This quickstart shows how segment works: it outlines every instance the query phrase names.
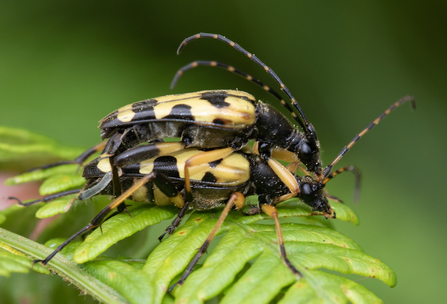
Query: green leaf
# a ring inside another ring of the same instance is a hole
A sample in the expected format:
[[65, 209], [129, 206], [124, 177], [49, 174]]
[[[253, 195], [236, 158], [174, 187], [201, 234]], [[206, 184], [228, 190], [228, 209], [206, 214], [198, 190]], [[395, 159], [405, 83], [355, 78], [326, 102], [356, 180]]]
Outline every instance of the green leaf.
[[39, 273], [49, 274], [49, 271], [41, 265], [35, 265], [33, 268], [32, 262], [22, 253], [2, 242], [0, 242], [0, 275], [4, 276], [9, 277], [11, 273], [15, 272], [22, 273], [28, 273], [30, 268]]
[[[305, 278], [293, 284], [287, 291], [285, 295], [279, 303], [283, 304], [292, 303], [294, 304], [307, 303], [383, 303], [382, 301], [364, 287], [356, 283], [345, 278], [326, 273], [319, 271], [314, 271], [311, 273], [307, 274]], [[325, 290], [324, 294], [316, 292], [318, 290]]]
[[72, 195], [59, 199], [57, 199], [49, 203], [44, 204], [36, 213], [36, 217], [41, 219], [51, 217], [57, 214], [64, 213], [68, 211], [71, 207], [73, 203], [74, 200], [76, 199], [77, 195]]
[[15, 185], [29, 182], [34, 181], [39, 181], [53, 176], [57, 174], [75, 174], [76, 170], [78, 169], [78, 165], [73, 164], [67, 165], [59, 166], [43, 170], [39, 170], [23, 173], [19, 175], [7, 179], [4, 183], [6, 185], [11, 186]]
[[22, 273], [26, 273], [29, 271], [30, 265], [24, 265], [24, 262], [31, 264], [31, 262], [26, 258], [24, 258], [17, 256], [2, 249], [0, 249], [0, 275], [3, 276], [9, 277], [12, 272]]
[[[365, 254], [357, 244], [348, 238], [328, 228], [316, 226], [291, 223], [282, 225], [284, 239], [289, 259], [303, 274], [303, 278], [295, 278], [279, 256], [274, 224], [253, 224], [253, 217], [245, 217], [235, 212], [228, 216], [219, 233], [227, 232], [205, 261], [202, 267], [191, 274], [182, 287], [175, 290], [176, 300], [185, 303], [200, 303], [219, 295], [222, 291], [227, 290], [221, 303], [242, 303], [249, 300], [255, 303], [268, 303], [296, 281], [300, 281], [312, 275], [316, 269], [324, 268], [343, 272], [375, 277], [394, 287], [396, 279], [393, 271], [381, 262]], [[217, 214], [210, 212], [195, 212], [181, 228], [153, 251], [143, 269], [158, 284], [155, 293], [155, 303], [159, 303], [174, 278], [184, 270], [207, 236], [217, 220]], [[323, 298], [330, 297], [331, 290], [320, 289], [317, 285], [311, 284], [307, 288], [314, 289], [308, 292], [316, 293]], [[234, 283], [238, 273], [242, 271], [247, 263], [252, 264], [243, 276]], [[293, 210], [278, 210], [281, 216], [290, 216]], [[298, 214], [304, 215], [303, 210], [294, 210]], [[230, 289], [225, 288], [233, 283]]]
[[130, 303], [141, 304], [147, 303], [148, 304], [152, 303], [153, 289], [152, 283], [148, 276], [143, 271], [123, 262], [110, 260], [103, 260], [101, 261], [97, 261], [86, 263], [84, 270], [109, 286], [110, 286], [122, 294]]
[[[102, 302], [109, 303], [126, 303], [127, 301], [118, 293], [110, 287], [106, 285], [96, 278], [84, 271], [78, 266], [67, 258], [62, 254], [58, 254], [47, 267], [49, 269], [56, 273], [79, 288], [84, 292], [89, 294]], [[5, 229], [0, 228], [0, 242], [1, 242], [31, 257], [41, 259], [46, 257], [50, 252], [49, 248], [8, 231]]]
[[40, 187], [39, 191], [41, 195], [47, 195], [62, 192], [67, 190], [74, 189], [82, 188], [85, 183], [85, 179], [80, 174], [61, 174], [53, 175], [44, 181]]
[[[244, 216], [239, 212], [231, 211], [218, 233], [222, 238], [216, 237], [214, 243], [218, 242], [215, 248], [209, 250], [209, 254], [201, 267], [197, 267], [181, 287], [174, 290], [175, 301], [189, 303], [200, 303], [218, 296], [222, 303], [266, 303], [279, 300], [283, 303], [292, 303], [296, 293], [300, 293], [304, 299], [317, 303], [380, 303], [379, 299], [364, 288], [348, 279], [325, 273], [316, 269], [329, 269], [348, 274], [352, 273], [380, 279], [389, 285], [394, 286], [396, 279], [394, 272], [381, 262], [364, 253], [358, 244], [345, 236], [315, 221], [312, 225], [306, 224], [310, 219], [318, 217], [305, 205], [298, 202], [292, 202], [278, 208], [280, 217], [305, 219], [301, 223], [295, 222], [282, 224], [283, 236], [289, 259], [303, 275], [302, 279], [294, 276], [280, 257], [277, 244], [275, 227], [271, 220], [262, 224], [258, 222], [269, 218], [265, 215]], [[103, 232], [97, 228], [83, 243], [73, 243], [56, 256], [49, 264], [52, 269], [54, 261], [64, 261], [79, 271], [85, 271], [118, 292], [131, 303], [139, 303], [146, 299], [151, 299], [150, 303], [160, 303], [173, 300], [165, 293], [184, 270], [215, 224], [220, 213], [220, 209], [203, 212], [193, 212], [185, 222], [174, 234], [165, 240], [152, 251], [143, 268], [136, 268], [122, 259], [100, 257], [96, 260], [92, 260], [112, 245], [150, 225], [155, 225], [163, 220], [172, 218], [177, 212], [176, 208], [144, 205], [132, 202], [132, 207], [128, 207], [131, 217], [124, 212], [113, 217], [102, 225]], [[55, 240], [48, 244], [54, 250], [63, 240]], [[77, 266], [72, 262], [72, 257], [75, 261], [87, 263]], [[67, 274], [63, 275], [71, 281], [76, 279]], [[38, 256], [46, 255], [51, 251], [46, 251]], [[350, 216], [345, 219], [349, 221], [354, 217]], [[137, 288], [141, 285], [145, 285], [143, 289]], [[159, 234], [150, 236], [155, 239]], [[165, 222], [161, 227], [167, 227]]]
[[[215, 225], [221, 212], [219, 208], [204, 212], [189, 212], [176, 232], [158, 245], [157, 238], [171, 222], [179, 210], [172, 206], [158, 206], [127, 202], [127, 210], [110, 218], [81, 242], [72, 242], [52, 259], [47, 267], [95, 298], [106, 303], [202, 303], [216, 297], [223, 303], [381, 303], [380, 299], [363, 287], [347, 278], [324, 272], [324, 269], [349, 275], [353, 274], [376, 278], [391, 286], [396, 285], [396, 276], [390, 268], [380, 261], [366, 254], [357, 243], [332, 229], [333, 219], [325, 219], [321, 213], [313, 212], [309, 206], [295, 198], [277, 206], [279, 217], [287, 220], [281, 224], [287, 256], [303, 276], [294, 276], [279, 254], [276, 229], [272, 220], [265, 214], [246, 216], [236, 211], [231, 211], [220, 228], [208, 251], [181, 287], [176, 287], [173, 292], [174, 297], [166, 293], [168, 288], [177, 281]], [[25, 208], [15, 205], [0, 212], [0, 239], [2, 247], [0, 262], [3, 275], [30, 270], [31, 260], [27, 257], [43, 259], [64, 241], [63, 237], [68, 237], [92, 220], [95, 215], [111, 201], [105, 196], [96, 196], [85, 201], [74, 200], [75, 194], [45, 204], [41, 203]], [[45, 194], [81, 187], [84, 181], [77, 172], [77, 164], [57, 167], [25, 173], [9, 179], [7, 183], [14, 184], [35, 180], [45, 179], [40, 191]], [[44, 229], [38, 240], [59, 237], [46, 243], [47, 248], [27, 239], [10, 233], [4, 227], [28, 236], [37, 224], [34, 214], [38, 217], [43, 218], [61, 214]], [[330, 202], [339, 220], [359, 224], [358, 218], [348, 206], [337, 202]], [[151, 233], [135, 233], [149, 226]], [[256, 204], [256, 200], [249, 196], [247, 204]], [[33, 135], [36, 141], [45, 142], [45, 138]], [[118, 257], [124, 254], [131, 254], [130, 258]], [[144, 260], [132, 257], [148, 257]], [[106, 251], [107, 256], [99, 256]], [[25, 136], [24, 143], [29, 143]]]
[[[102, 225], [102, 229], [98, 229], [88, 236], [82, 245], [78, 247], [77, 251], [75, 252], [74, 259], [77, 263], [83, 263], [93, 259], [117, 242], [149, 226], [154, 225], [164, 220], [172, 218], [177, 213], [174, 207], [166, 207], [142, 205], [130, 211], [131, 217], [125, 212], [117, 215], [108, 220]], [[133, 204], [141, 205], [140, 204], [133, 202]]]

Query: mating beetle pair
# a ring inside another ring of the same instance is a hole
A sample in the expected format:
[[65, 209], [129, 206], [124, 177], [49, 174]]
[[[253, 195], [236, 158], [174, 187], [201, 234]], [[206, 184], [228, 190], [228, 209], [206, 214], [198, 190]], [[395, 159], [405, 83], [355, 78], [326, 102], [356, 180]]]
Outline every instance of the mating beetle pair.
[[[225, 37], [213, 34], [199, 34], [185, 39], [179, 50], [192, 40], [200, 38], [213, 38], [226, 42], [262, 66], [281, 85], [281, 89], [288, 95], [300, 115], [292, 114], [303, 130], [299, 131], [281, 114], [272, 107], [259, 102], [251, 95], [243, 92], [227, 90], [201, 92], [167, 96], [147, 100], [126, 106], [110, 114], [101, 121], [102, 137], [110, 140], [87, 151], [75, 161], [82, 162], [96, 151], [103, 149], [103, 155], [84, 167], [84, 174], [88, 185], [81, 194], [81, 198], [87, 198], [97, 194], [114, 194], [119, 197], [99, 213], [91, 223], [74, 235], [43, 261], [45, 265], [66, 244], [80, 234], [100, 225], [110, 211], [117, 206], [119, 212], [124, 210], [124, 200], [132, 194], [133, 199], [142, 200], [171, 201], [182, 209], [166, 233], [172, 233], [189, 207], [197, 209], [210, 209], [226, 202], [226, 206], [217, 224], [180, 281], [182, 283], [206, 248], [232, 206], [242, 207], [245, 196], [256, 194], [259, 198], [258, 208], [275, 219], [282, 258], [293, 273], [300, 273], [287, 259], [281, 233], [275, 205], [292, 197], [299, 197], [316, 211], [320, 211], [328, 217], [334, 215], [326, 198], [335, 199], [324, 191], [325, 184], [336, 175], [347, 170], [357, 172], [352, 166], [339, 169], [331, 174], [331, 169], [352, 146], [355, 142], [395, 108], [407, 101], [415, 102], [410, 96], [405, 97], [395, 103], [352, 140], [323, 171], [319, 149], [319, 143], [314, 129], [289, 91], [276, 74], [256, 57]], [[237, 73], [260, 85], [275, 96], [279, 95], [256, 79], [229, 66], [214, 62], [200, 61], [181, 68], [178, 76], [188, 69], [201, 65], [218, 66]], [[146, 146], [135, 146], [143, 142], [153, 142], [168, 137], [181, 137], [181, 143], [173, 144], [170, 149], [168, 143], [151, 143]], [[222, 181], [229, 177], [222, 172], [234, 172], [239, 170], [241, 174], [234, 181], [231, 187]], [[242, 149], [250, 139], [256, 140], [255, 153]], [[295, 172], [300, 168], [309, 175], [300, 178]], [[292, 163], [287, 168], [280, 164], [275, 158]], [[291, 108], [279, 97], [283, 105], [293, 113]], [[307, 171], [299, 166], [300, 162], [306, 166]], [[205, 151], [199, 149], [213, 149]]]

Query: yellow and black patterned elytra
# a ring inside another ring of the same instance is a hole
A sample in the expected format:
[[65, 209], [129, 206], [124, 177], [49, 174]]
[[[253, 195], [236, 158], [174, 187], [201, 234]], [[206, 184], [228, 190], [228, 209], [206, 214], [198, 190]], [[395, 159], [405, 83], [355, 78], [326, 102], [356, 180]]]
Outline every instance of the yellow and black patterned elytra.
[[229, 90], [205, 91], [191, 93], [165, 96], [135, 103], [123, 107], [106, 116], [100, 123], [103, 138], [110, 138], [110, 143], [103, 152], [110, 154], [115, 154], [123, 151], [122, 145], [128, 148], [143, 142], [149, 142], [169, 137], [179, 137], [186, 147], [205, 149], [231, 147], [236, 151], [246, 145], [249, 140], [254, 139], [259, 142], [259, 151], [264, 158], [269, 158], [273, 149], [282, 149], [290, 152], [305, 164], [308, 170], [317, 174], [321, 174], [321, 165], [318, 142], [308, 142], [307, 137], [295, 127], [279, 112], [271, 106], [255, 100], [253, 96], [245, 92]]
[[219, 91], [203, 91], [199, 92], [164, 96], [151, 99], [147, 101], [142, 101], [125, 106], [113, 112], [101, 120], [100, 125], [102, 132], [102, 137], [107, 139], [109, 129], [124, 126], [133, 125], [139, 123], [148, 123], [161, 121], [168, 122], [183, 122], [188, 121], [196, 124], [215, 127], [243, 129], [253, 124], [256, 118], [254, 105], [256, 101], [253, 96], [245, 92], [230, 90], [221, 90]]

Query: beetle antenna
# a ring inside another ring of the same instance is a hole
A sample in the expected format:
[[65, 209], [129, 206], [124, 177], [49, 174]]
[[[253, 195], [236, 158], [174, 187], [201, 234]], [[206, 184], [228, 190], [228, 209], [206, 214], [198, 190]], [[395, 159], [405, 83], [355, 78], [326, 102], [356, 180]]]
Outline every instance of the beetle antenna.
[[361, 180], [362, 178], [361, 173], [359, 169], [352, 165], [350, 166], [344, 167], [337, 170], [333, 172], [327, 177], [326, 177], [322, 183], [322, 185], [324, 185], [333, 178], [343, 172], [349, 171], [352, 172], [355, 176], [354, 200], [354, 202], [358, 202], [360, 197]]
[[[290, 91], [275, 72], [265, 64], [255, 55], [249, 52], [243, 48], [238, 44], [219, 34], [205, 33], [199, 33], [183, 40], [178, 49], [176, 54], [179, 54], [187, 44], [195, 40], [202, 38], [210, 38], [222, 41], [228, 44], [235, 49], [243, 54], [263, 68], [270, 76], [274, 78], [276, 82], [280, 85], [281, 90], [288, 96], [291, 101], [292, 105], [296, 108], [299, 114], [301, 116], [302, 122], [299, 124], [302, 125], [305, 132], [317, 142], [317, 137], [314, 129], [312, 125], [307, 119], [304, 113], [296, 100], [293, 96]], [[294, 119], [298, 121], [299, 118], [295, 115]]]
[[400, 99], [394, 103], [385, 111], [380, 115], [363, 130], [353, 138], [353, 139], [349, 144], [344, 147], [338, 155], [324, 170], [323, 176], [328, 177], [331, 171], [333, 166], [343, 157], [358, 140], [376, 125], [393, 110], [406, 102], [410, 101], [413, 109], [417, 108], [416, 107], [416, 102], [412, 96], [407, 95]]

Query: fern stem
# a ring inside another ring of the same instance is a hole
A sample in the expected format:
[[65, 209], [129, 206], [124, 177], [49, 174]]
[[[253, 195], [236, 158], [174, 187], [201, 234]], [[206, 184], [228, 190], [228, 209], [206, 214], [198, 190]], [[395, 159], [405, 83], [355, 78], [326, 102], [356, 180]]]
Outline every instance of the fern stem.
[[[58, 274], [67, 281], [75, 285], [84, 292], [90, 295], [99, 301], [105, 303], [111, 303], [115, 304], [128, 303], [120, 294], [94, 277], [90, 275], [81, 269], [73, 262], [67, 259], [60, 253], [45, 267]], [[45, 258], [50, 250], [49, 248], [33, 241], [4, 229], [0, 227], [0, 241], [23, 253], [32, 259], [38, 258], [39, 259]]]

